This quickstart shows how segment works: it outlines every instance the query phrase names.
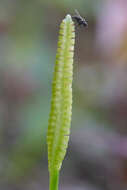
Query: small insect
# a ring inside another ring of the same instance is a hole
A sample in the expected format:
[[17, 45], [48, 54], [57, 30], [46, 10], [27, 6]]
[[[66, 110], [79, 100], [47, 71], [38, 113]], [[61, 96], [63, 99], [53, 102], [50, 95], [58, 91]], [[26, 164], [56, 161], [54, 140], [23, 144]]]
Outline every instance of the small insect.
[[81, 26], [87, 27], [88, 25], [88, 24], [84, 18], [82, 18], [77, 10], [75, 10], [76, 14], [75, 16], [72, 16], [72, 20], [73, 18], [78, 24], [79, 26], [83, 25]]

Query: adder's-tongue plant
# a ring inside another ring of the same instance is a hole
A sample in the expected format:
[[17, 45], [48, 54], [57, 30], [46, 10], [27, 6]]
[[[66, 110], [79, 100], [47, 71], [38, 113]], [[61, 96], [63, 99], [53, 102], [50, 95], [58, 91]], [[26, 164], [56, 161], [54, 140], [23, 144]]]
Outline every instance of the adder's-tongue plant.
[[66, 151], [68, 144], [69, 136], [70, 132], [70, 128], [72, 109], [72, 85], [73, 65], [74, 45], [75, 41], [75, 37], [74, 24], [70, 15], [67, 15], [60, 25], [59, 37], [58, 41], [58, 45], [56, 57], [54, 73], [52, 85], [52, 92], [51, 107], [48, 126], [47, 140], [48, 148], [48, 165], [49, 169], [50, 181], [49, 189], [52, 190], [58, 190], [59, 173]]

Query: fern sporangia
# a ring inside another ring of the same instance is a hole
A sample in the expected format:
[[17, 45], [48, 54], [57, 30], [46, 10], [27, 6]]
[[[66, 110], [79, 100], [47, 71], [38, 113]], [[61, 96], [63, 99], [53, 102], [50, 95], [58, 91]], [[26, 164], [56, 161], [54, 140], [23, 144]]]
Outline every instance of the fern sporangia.
[[70, 15], [67, 15], [60, 25], [59, 37], [58, 41], [58, 45], [56, 57], [54, 73], [52, 85], [52, 89], [51, 108], [49, 117], [48, 128], [47, 138], [48, 150], [48, 163], [50, 179], [50, 190], [57, 190], [58, 188], [58, 183], [59, 173], [62, 163], [63, 160], [65, 156], [69, 138], [70, 130], [71, 119], [72, 109], [72, 88], [73, 66], [73, 57], [74, 53], [75, 35], [75, 29], [74, 24]]

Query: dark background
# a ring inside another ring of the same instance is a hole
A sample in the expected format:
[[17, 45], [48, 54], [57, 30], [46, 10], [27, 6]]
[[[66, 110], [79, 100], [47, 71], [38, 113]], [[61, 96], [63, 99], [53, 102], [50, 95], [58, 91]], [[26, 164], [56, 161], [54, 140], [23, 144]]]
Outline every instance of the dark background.
[[56, 0], [52, 1], [46, 0], [1, 0], [0, 3], [0, 190], [48, 190], [48, 176], [46, 134], [50, 107], [51, 89], [51, 83], [57, 45], [58, 32], [60, 23], [67, 13], [73, 15], [76, 8], [84, 18], [88, 21], [89, 27], [86, 29], [82, 27], [76, 29], [76, 39], [74, 63], [73, 98], [73, 114], [72, 119], [71, 134], [68, 151], [62, 167], [60, 179], [60, 190], [123, 190], [127, 189], [127, 1], [125, 0], [61, 0]]

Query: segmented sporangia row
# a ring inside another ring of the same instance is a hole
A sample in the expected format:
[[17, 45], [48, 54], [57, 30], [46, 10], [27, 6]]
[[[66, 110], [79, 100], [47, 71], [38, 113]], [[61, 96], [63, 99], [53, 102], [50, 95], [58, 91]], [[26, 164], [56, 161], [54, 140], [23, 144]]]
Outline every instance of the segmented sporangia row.
[[75, 38], [74, 25], [70, 15], [67, 15], [60, 25], [60, 29], [58, 43], [54, 73], [52, 87], [52, 92], [51, 107], [49, 119], [48, 130], [47, 138], [48, 148], [48, 159], [49, 171], [55, 170], [59, 171], [61, 167], [62, 162], [64, 158], [68, 144], [70, 129], [71, 117], [72, 111], [72, 84], [73, 64], [73, 60], [74, 48]]

